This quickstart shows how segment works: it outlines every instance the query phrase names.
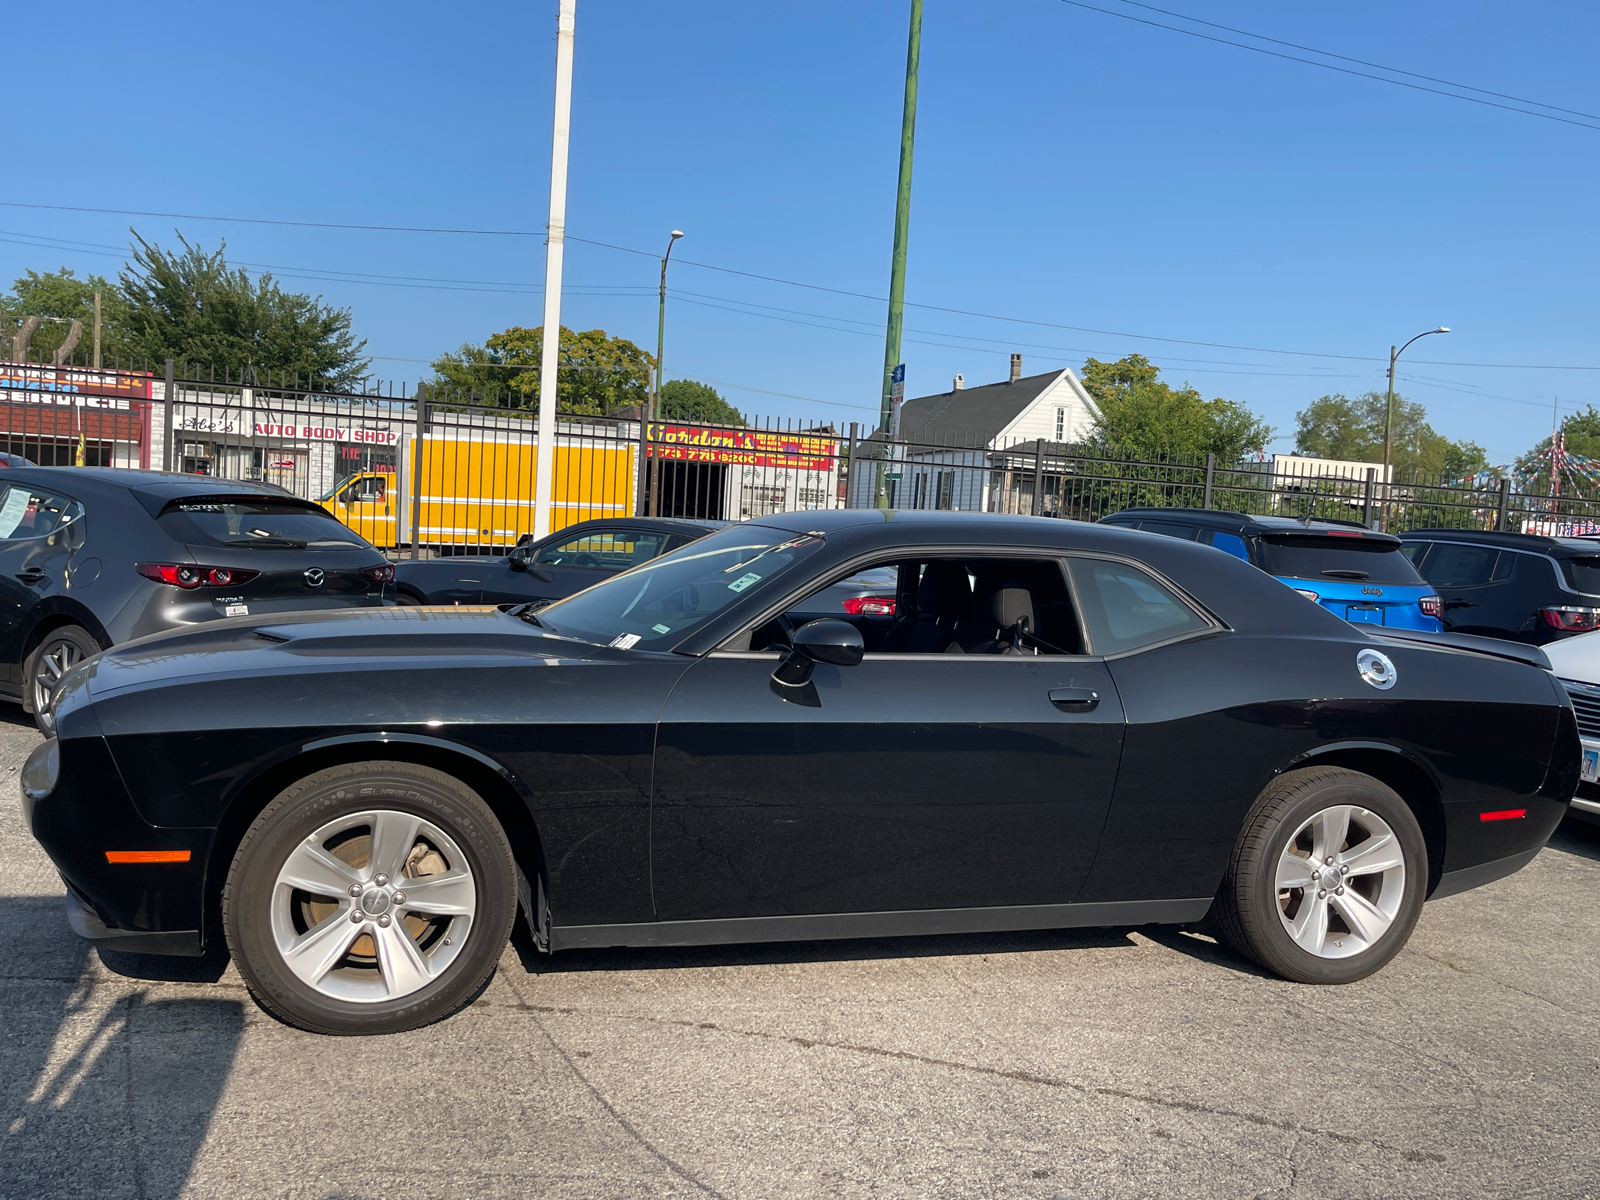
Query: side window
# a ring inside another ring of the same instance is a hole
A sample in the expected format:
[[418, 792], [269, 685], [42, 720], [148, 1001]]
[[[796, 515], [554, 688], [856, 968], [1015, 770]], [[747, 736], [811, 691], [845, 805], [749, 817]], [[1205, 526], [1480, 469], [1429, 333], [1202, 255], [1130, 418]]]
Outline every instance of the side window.
[[563, 543], [541, 549], [534, 560], [538, 564], [601, 569], [617, 571], [624, 570], [658, 556], [666, 542], [668, 534], [633, 530], [611, 530], [603, 532], [591, 532]]
[[1402, 547], [1401, 552], [1414, 566], [1420, 569], [1423, 558], [1432, 543], [1426, 542], [1405, 543]]
[[20, 540], [46, 537], [76, 520], [82, 515], [81, 505], [71, 499], [30, 489], [25, 486], [9, 485], [0, 494], [0, 540]]
[[1126, 564], [1090, 559], [1073, 559], [1071, 566], [1094, 654], [1120, 653], [1209, 628], [1206, 622], [1174, 594], [1144, 571]]
[[1186, 540], [1195, 540], [1198, 530], [1194, 527], [1173, 522], [1153, 521], [1148, 520], [1141, 523], [1141, 527], [1144, 531], [1156, 533]]
[[1244, 539], [1239, 535], [1219, 531], [1212, 534], [1210, 543], [1213, 547], [1235, 556], [1247, 562], [1249, 561], [1248, 549]]
[[1488, 547], [1449, 543], [1436, 543], [1424, 563], [1423, 576], [1437, 588], [1458, 588], [1479, 586], [1489, 583], [1499, 552]]

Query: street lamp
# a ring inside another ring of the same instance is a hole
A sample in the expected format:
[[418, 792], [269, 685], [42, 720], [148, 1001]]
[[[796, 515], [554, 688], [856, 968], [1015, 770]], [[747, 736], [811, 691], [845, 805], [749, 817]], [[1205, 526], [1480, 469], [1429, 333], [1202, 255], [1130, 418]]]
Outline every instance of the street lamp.
[[1392, 424], [1394, 397], [1394, 380], [1396, 363], [1400, 355], [1413, 343], [1423, 337], [1435, 334], [1447, 334], [1451, 332], [1448, 327], [1441, 326], [1416, 335], [1397, 349], [1391, 346], [1388, 374], [1388, 385], [1386, 405], [1385, 434], [1383, 466], [1383, 481], [1385, 488], [1384, 519], [1383, 523], [1386, 532], [1388, 521], [1388, 502], [1392, 445]]
[[685, 235], [679, 230], [671, 230], [669, 243], [661, 264], [658, 323], [658, 351], [655, 370], [655, 384], [651, 401], [650, 419], [659, 420], [660, 393], [663, 382], [662, 365], [664, 350], [664, 328], [667, 268], [672, 249], [676, 241]]

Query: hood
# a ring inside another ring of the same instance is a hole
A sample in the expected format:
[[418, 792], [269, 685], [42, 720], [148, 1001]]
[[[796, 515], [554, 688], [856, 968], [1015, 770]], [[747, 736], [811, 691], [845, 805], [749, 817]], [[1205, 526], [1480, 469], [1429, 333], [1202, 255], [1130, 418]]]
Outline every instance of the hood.
[[230, 678], [299, 671], [348, 670], [353, 663], [401, 658], [468, 661], [625, 661], [637, 654], [550, 636], [542, 628], [493, 607], [392, 607], [388, 608], [342, 608], [298, 612], [279, 619], [240, 618], [220, 620], [129, 641], [99, 655], [86, 666], [82, 680], [91, 698], [97, 699], [132, 688], [203, 678]]
[[1600, 630], [1568, 638], [1547, 645], [1542, 648], [1555, 674], [1560, 678], [1588, 684], [1600, 685]]

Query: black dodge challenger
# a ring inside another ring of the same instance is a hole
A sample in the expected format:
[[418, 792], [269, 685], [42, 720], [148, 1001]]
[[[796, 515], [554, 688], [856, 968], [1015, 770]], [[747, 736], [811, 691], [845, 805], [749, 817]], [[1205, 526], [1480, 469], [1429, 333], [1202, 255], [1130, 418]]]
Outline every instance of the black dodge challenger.
[[[111, 648], [67, 676], [54, 703], [58, 735], [30, 756], [22, 781], [28, 822], [68, 883], [68, 919], [81, 935], [124, 950], [195, 955], [220, 932], [259, 1003], [285, 1020], [318, 1032], [375, 1033], [421, 1026], [467, 1003], [496, 967], [519, 906], [542, 950], [1208, 921], [1242, 952], [1290, 980], [1337, 984], [1372, 974], [1404, 945], [1425, 901], [1504, 877], [1532, 859], [1565, 813], [1579, 777], [1579, 740], [1570, 703], [1536, 648], [1449, 635], [1354, 628], [1249, 565], [1213, 549], [1152, 534], [1033, 517], [870, 511], [782, 514], [730, 527], [545, 608], [352, 610], [220, 621]], [[869, 654], [850, 616], [797, 623], [785, 615], [831, 582], [874, 568], [897, 573], [896, 619]]]

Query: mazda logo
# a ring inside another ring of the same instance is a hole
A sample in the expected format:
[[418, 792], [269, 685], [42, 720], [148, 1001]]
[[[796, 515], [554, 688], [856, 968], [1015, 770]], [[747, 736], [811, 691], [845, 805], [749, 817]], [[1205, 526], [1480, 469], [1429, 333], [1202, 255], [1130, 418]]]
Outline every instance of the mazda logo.
[[308, 588], [315, 589], [321, 587], [325, 579], [325, 574], [322, 569], [313, 567], [308, 569], [304, 573], [305, 584]]

